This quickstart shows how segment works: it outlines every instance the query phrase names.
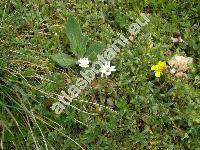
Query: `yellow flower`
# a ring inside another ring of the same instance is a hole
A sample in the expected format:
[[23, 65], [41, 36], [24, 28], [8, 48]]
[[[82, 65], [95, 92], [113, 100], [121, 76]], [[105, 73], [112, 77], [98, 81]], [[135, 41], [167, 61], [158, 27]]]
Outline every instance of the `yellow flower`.
[[160, 77], [162, 71], [164, 70], [166, 63], [164, 62], [159, 61], [157, 64], [158, 65], [154, 65], [151, 67], [151, 71], [152, 69], [155, 73], [155, 76], [158, 77]]

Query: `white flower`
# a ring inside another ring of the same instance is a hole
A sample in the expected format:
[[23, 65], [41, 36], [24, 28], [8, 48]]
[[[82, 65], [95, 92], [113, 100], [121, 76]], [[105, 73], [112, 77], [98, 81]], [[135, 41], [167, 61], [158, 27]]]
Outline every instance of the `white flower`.
[[173, 43], [177, 43], [178, 42], [178, 38], [171, 37]]
[[176, 43], [181, 42], [179, 43], [183, 42], [182, 38], [180, 37], [176, 38], [178, 37], [171, 37], [171, 39], [173, 43]]
[[81, 58], [78, 60], [79, 64], [80, 67], [85, 68], [89, 67], [89, 62], [88, 58], [84, 58], [86, 57], [82, 58]]
[[108, 76], [110, 75], [112, 71], [116, 71], [115, 66], [110, 66], [110, 62], [109, 61], [107, 62], [103, 65], [101, 66], [100, 70], [101, 74], [102, 72], [101, 77], [103, 77], [104, 73], [107, 77]]
[[170, 71], [171, 74], [175, 74], [176, 73], [176, 69], [174, 68], [173, 67]]
[[182, 38], [180, 36], [179, 41], [179, 42], [183, 42]]

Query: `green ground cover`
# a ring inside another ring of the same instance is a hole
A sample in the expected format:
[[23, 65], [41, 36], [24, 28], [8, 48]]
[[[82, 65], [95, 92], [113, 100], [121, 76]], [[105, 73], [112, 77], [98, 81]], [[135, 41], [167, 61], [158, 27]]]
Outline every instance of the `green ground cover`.
[[[124, 0], [106, 0], [102, 1], [72, 0], [2, 0], [0, 4], [0, 119], [0, 149], [15, 149], [19, 150], [52, 149], [58, 150], [77, 149], [106, 149], [110, 150], [115, 149], [178, 149], [195, 150], [200, 148], [200, 83], [199, 70], [200, 66], [199, 59], [200, 53], [199, 38], [199, 11], [200, 5], [197, 0]], [[119, 52], [111, 64], [116, 66], [116, 71], [106, 78], [96, 77], [88, 87], [58, 116], [51, 108], [54, 102], [58, 101], [56, 94], [60, 94], [62, 90], [67, 91], [67, 88], [80, 78], [81, 69], [77, 64], [67, 67], [60, 65], [51, 56], [62, 52], [76, 58], [70, 49], [70, 40], [65, 29], [66, 22], [72, 15], [78, 22], [83, 34], [90, 38], [88, 46], [99, 42], [108, 47], [118, 38], [119, 33], [129, 37], [128, 28], [139, 17], [141, 13], [147, 14], [150, 21], [131, 42]], [[156, 77], [151, 67], [161, 61], [167, 62], [175, 54], [193, 58], [193, 62], [186, 73], [188, 77], [177, 77], [164, 70], [160, 77]], [[176, 44], [172, 42], [171, 38], [175, 32], [179, 31], [184, 42]]]

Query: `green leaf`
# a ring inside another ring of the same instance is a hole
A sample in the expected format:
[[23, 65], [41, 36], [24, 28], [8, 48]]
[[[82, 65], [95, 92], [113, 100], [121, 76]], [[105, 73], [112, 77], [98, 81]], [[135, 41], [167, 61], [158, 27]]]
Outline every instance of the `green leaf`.
[[98, 57], [96, 56], [101, 53], [106, 46], [104, 45], [106, 44], [100, 43], [93, 43], [95, 44], [91, 44], [90, 46], [87, 50], [85, 56], [87, 56], [90, 60], [94, 60]]
[[64, 53], [59, 53], [51, 56], [53, 61], [54, 61], [59, 65], [64, 68], [66, 68], [70, 66], [75, 64], [77, 60], [77, 59], [74, 58]]
[[16, 9], [20, 9], [21, 5], [22, 7], [22, 2], [19, 0], [11, 0], [11, 2], [14, 6]]
[[87, 50], [86, 48], [87, 44], [90, 39], [88, 36], [82, 36], [81, 41], [80, 50], [79, 54], [82, 54], [78, 56], [80, 57], [79, 58], [84, 56]]
[[70, 42], [70, 48], [71, 50], [74, 54], [75, 55], [79, 58], [84, 56], [86, 49], [87, 41], [88, 43], [89, 39], [87, 36], [82, 35], [81, 29], [79, 24], [77, 20], [75, 18], [70, 16], [68, 19], [67, 23], [65, 25], [65, 31], [68, 38]]

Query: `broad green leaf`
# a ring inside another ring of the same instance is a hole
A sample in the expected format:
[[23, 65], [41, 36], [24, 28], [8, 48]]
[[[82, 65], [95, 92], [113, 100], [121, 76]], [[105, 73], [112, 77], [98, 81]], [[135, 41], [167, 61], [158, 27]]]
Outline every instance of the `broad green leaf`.
[[[82, 35], [80, 48], [81, 52], [80, 51], [81, 55], [80, 55], [82, 58], [85, 54], [87, 50], [86, 48], [87, 44], [90, 39], [88, 36], [83, 36]], [[80, 58], [80, 57], [79, 56], [79, 58]]]
[[52, 57], [53, 61], [54, 61], [59, 65], [64, 68], [66, 68], [70, 66], [75, 64], [77, 60], [77, 59], [74, 58], [64, 53], [57, 53], [59, 54], [52, 55]]
[[70, 42], [70, 48], [73, 53], [79, 58], [84, 56], [86, 49], [87, 41], [88, 43], [89, 39], [87, 36], [82, 35], [81, 29], [79, 24], [77, 20], [73, 17], [69, 17], [67, 23], [65, 25], [65, 31], [68, 38]]
[[91, 44], [90, 46], [86, 51], [86, 52], [85, 56], [89, 58], [91, 60], [95, 60], [97, 56], [97, 55], [101, 53], [105, 47], [105, 44], [99, 43], [93, 43], [95, 44]]

